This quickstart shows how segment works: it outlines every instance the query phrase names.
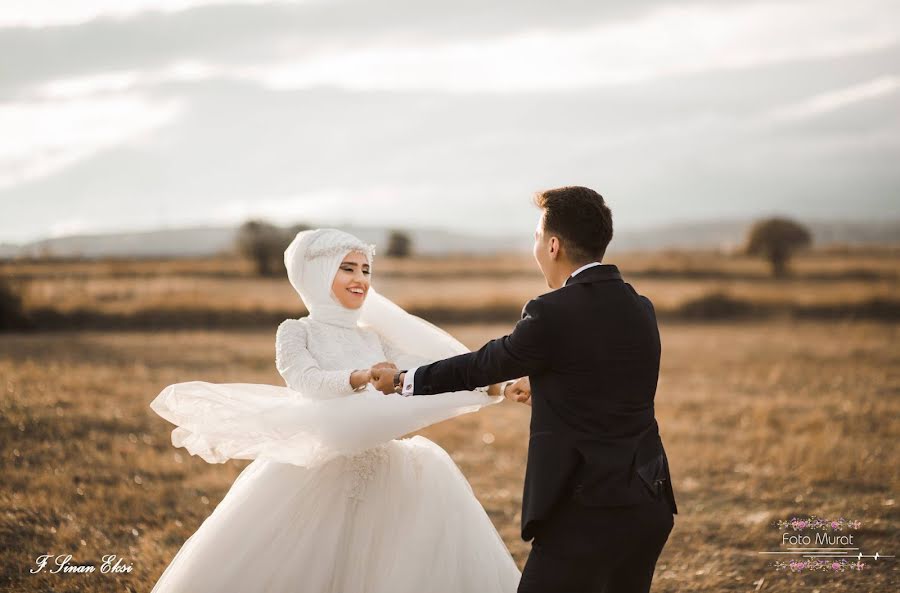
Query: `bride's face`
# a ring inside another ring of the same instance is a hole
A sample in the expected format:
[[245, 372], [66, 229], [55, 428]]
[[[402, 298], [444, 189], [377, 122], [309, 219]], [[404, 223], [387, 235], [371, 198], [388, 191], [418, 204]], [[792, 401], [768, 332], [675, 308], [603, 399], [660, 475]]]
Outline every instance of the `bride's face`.
[[370, 266], [366, 257], [362, 252], [350, 252], [343, 259], [335, 275], [332, 286], [333, 293], [342, 306], [353, 309], [361, 307], [367, 294], [370, 284]]

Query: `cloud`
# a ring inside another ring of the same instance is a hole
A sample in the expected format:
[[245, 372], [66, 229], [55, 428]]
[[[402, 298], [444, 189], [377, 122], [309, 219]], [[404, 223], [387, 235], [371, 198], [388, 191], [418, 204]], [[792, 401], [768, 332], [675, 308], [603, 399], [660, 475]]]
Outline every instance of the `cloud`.
[[47, 233], [49, 237], [60, 237], [69, 235], [86, 233], [96, 229], [91, 221], [81, 218], [67, 218], [69, 219], [59, 220], [54, 222], [49, 225]]
[[628, 3], [600, 3], [587, 0], [558, 0], [551, 5], [541, 0], [432, 0], [424, 3], [418, 0], [380, 0], [376, 3], [365, 0], [80, 0], [63, 4], [50, 0], [9, 0], [0, 10], [0, 28], [47, 28], [94, 24], [106, 21], [125, 25], [159, 17], [169, 19], [189, 13], [209, 22], [219, 17], [237, 14], [250, 17], [253, 24], [267, 34], [280, 22], [289, 21], [302, 35], [315, 31], [342, 34], [348, 32], [395, 32], [405, 29], [422, 31], [428, 34], [456, 29], [458, 35], [514, 30], [526, 23], [565, 28], [582, 24], [585, 18], [630, 16], [656, 6], [678, 0], [634, 0]]
[[[25, 85], [57, 78], [85, 76], [112, 71], [166, 68], [171, 62], [196, 61], [213, 64], [246, 65], [295, 57], [335, 48], [360, 48], [388, 42], [426, 44], [448, 40], [479, 39], [536, 29], [561, 30], [577, 29], [600, 20], [625, 18], [672, 0], [637, 0], [627, 3], [590, 2], [583, 0], [558, 0], [551, 5], [543, 0], [436, 0], [425, 2], [410, 0], [314, 0], [298, 3], [280, 2], [251, 4], [244, 2], [212, 3], [192, 3], [194, 7], [174, 12], [144, 11], [125, 18], [110, 18], [110, 11], [92, 10], [97, 19], [72, 25], [36, 28], [9, 26], [0, 28], [0, 56], [27, 56], [27, 59], [4, 59], [0, 93], [11, 93]], [[44, 0], [35, 5], [64, 15], [67, 8], [82, 6], [79, 2], [60, 3]], [[100, 8], [113, 6], [111, 0]]]
[[404, 223], [487, 230], [533, 227], [528, 197], [536, 189], [575, 182], [599, 188], [611, 200], [622, 228], [670, 220], [748, 214], [777, 207], [798, 214], [897, 212], [892, 200], [900, 181], [894, 162], [900, 157], [897, 83], [900, 43], [888, 17], [898, 10], [883, 0], [851, 6], [835, 0], [774, 2], [641, 2], [605, 13], [601, 2], [503, 2], [415, 3], [409, 0], [363, 3], [349, 1], [295, 5], [207, 6], [92, 21], [76, 26], [0, 30], [0, 56], [28, 56], [6, 61], [0, 91], [0, 199], [6, 209], [0, 233], [20, 237], [45, 234], [48, 208], [62, 220], [91, 220], [101, 227], [150, 225], [154, 221], [237, 220], [250, 214], [318, 218], [360, 216], [360, 222], [391, 222], [400, 214]]
[[[806, 127], [759, 121], [763, 114], [841, 89], [866, 85], [894, 67], [900, 55], [895, 48], [863, 55], [763, 65], [739, 71], [728, 70], [630, 85], [562, 92], [472, 93], [357, 91], [323, 88], [272, 91], [248, 81], [221, 79], [164, 83], [153, 89], [153, 101], [181, 100], [178, 124], [156, 129], [151, 145], [106, 150], [56, 173], [0, 191], [0, 198], [13, 205], [12, 219], [35, 221], [31, 230], [20, 222], [5, 232], [40, 234], [41, 213], [52, 207], [61, 216], [109, 217], [115, 210], [120, 224], [138, 225], [157, 218], [158, 208], [193, 222], [224, 215], [230, 222], [252, 214], [279, 214], [324, 221], [352, 216], [375, 224], [401, 217], [405, 224], [436, 224], [483, 231], [533, 226], [528, 197], [536, 189], [574, 183], [597, 187], [613, 202], [621, 228], [670, 220], [744, 215], [779, 208], [793, 214], [881, 213], [890, 210], [891, 188], [900, 186], [900, 178], [891, 160], [900, 157], [895, 137], [900, 138], [895, 93], [821, 114]], [[855, 196], [852, 207], [845, 198], [849, 191]]]
[[178, 114], [178, 103], [171, 101], [162, 103], [152, 102], [142, 96], [124, 95], [113, 98], [0, 104], [0, 128], [5, 132], [0, 138], [0, 189], [28, 182], [49, 175], [90, 157], [105, 149], [138, 139], [150, 131], [171, 121]]
[[[27, 27], [34, 28], [81, 24], [101, 18], [119, 20], [131, 18], [144, 12], [167, 13], [175, 13], [205, 5], [222, 5], [224, 0], [75, 0], [61, 3], [57, 0], [8, 0], [0, 10], [0, 27]], [[227, 4], [246, 4], [253, 5], [277, 3], [279, 0], [228, 0]], [[292, 0], [280, 0], [288, 3]]]
[[798, 103], [778, 108], [764, 115], [764, 119], [774, 122], [790, 122], [807, 120], [825, 115], [853, 104], [873, 99], [893, 95], [900, 87], [900, 75], [884, 75], [874, 79], [848, 87], [818, 94]]
[[[370, 2], [350, 0], [339, 2], [203, 5], [176, 12], [141, 13], [127, 19], [102, 19], [75, 26], [34, 29], [0, 28], [0, 55], [29, 56], [5, 64], [0, 93], [19, 93], [26, 85], [126, 71], [157, 72], [188, 61], [212, 70], [226, 69], [276, 88], [332, 85], [357, 89], [428, 89], [452, 91], [518, 91], [524, 89], [554, 90], [636, 82], [661, 77], [865, 52], [900, 42], [900, 34], [887, 16], [899, 12], [893, 0], [864, 0], [852, 5], [843, 0], [809, 0], [737, 2], [680, 2], [657, 0], [615, 4], [580, 0], [562, 0], [562, 4], [524, 0], [436, 2], [401, 0]], [[194, 5], [185, 1], [172, 6]]]
[[814, 13], [805, 2], [719, 6], [691, 4], [664, 7], [631, 21], [596, 25], [575, 31], [528, 31], [505, 37], [434, 45], [384, 45], [321, 53], [272, 65], [257, 65], [241, 69], [243, 75], [277, 89], [330, 85], [359, 90], [431, 90], [457, 92], [485, 92], [555, 91], [636, 83], [661, 78], [721, 70], [742, 69], [773, 63], [864, 53], [900, 43], [900, 31], [886, 23], [861, 16], [859, 7], [832, 0], [818, 3]]
[[160, 85], [175, 83], [196, 82], [230, 76], [227, 69], [194, 62], [186, 61], [172, 64], [168, 67], [152, 71], [126, 70], [77, 77], [57, 79], [37, 85], [19, 95], [21, 100], [71, 99], [136, 91], [144, 91]]

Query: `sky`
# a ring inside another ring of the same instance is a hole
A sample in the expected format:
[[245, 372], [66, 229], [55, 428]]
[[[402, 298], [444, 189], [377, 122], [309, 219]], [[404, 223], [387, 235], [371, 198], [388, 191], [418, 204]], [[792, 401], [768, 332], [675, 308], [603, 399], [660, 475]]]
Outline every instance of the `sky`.
[[635, 0], [617, 3], [577, 0], [331, 0], [275, 1], [253, 0], [5, 0], [0, 11], [0, 242], [21, 242], [66, 234], [238, 223], [253, 217], [277, 223], [350, 224], [443, 228], [480, 233], [509, 233], [533, 229], [537, 214], [530, 198], [537, 189], [584, 184], [599, 191], [612, 207], [616, 228], [645, 228], [672, 222], [749, 218], [777, 214], [809, 219], [883, 220], [900, 218], [900, 5], [894, 0]]

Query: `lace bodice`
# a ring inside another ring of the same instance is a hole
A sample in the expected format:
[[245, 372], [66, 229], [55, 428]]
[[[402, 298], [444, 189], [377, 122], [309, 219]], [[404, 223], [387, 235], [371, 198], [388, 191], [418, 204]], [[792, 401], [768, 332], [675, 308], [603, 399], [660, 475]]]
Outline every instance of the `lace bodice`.
[[393, 362], [401, 368], [423, 364], [431, 361], [423, 359], [386, 340], [373, 329], [360, 327], [351, 328], [303, 318], [299, 319], [287, 319], [280, 324], [276, 333], [276, 366], [287, 386], [312, 398], [331, 398], [354, 393], [349, 378], [353, 370], [364, 369], [378, 362], [387, 361]]
[[[276, 331], [276, 365], [287, 386], [302, 393], [308, 397], [324, 399], [346, 396], [355, 393], [349, 381], [351, 372], [384, 361], [410, 366], [429, 362], [404, 351], [370, 328], [340, 326], [305, 318], [284, 320]], [[376, 466], [388, 458], [386, 445], [382, 444], [357, 454], [347, 456], [345, 471], [349, 478], [346, 484], [346, 494], [350, 499], [359, 501], [365, 498], [366, 486], [376, 471]]]

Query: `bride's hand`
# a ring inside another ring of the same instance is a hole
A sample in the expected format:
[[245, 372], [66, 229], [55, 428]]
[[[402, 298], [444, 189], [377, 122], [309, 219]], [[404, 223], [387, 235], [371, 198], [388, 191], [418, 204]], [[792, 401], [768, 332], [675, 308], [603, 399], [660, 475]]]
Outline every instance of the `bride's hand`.
[[359, 369], [351, 372], [350, 377], [350, 384], [354, 391], [361, 391], [365, 386], [371, 382], [372, 378], [371, 369]]
[[397, 366], [393, 363], [385, 361], [378, 363], [367, 369], [361, 369], [353, 371], [350, 378], [351, 387], [355, 390], [361, 390], [367, 385], [374, 382], [374, 376], [373, 372], [377, 369], [390, 369], [394, 371], [399, 370]]

